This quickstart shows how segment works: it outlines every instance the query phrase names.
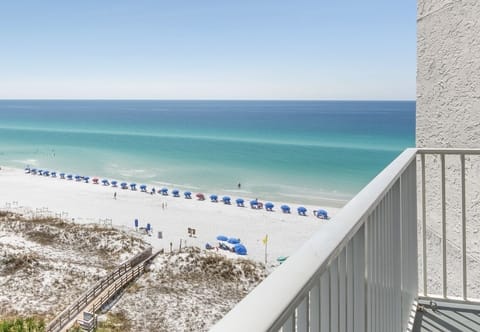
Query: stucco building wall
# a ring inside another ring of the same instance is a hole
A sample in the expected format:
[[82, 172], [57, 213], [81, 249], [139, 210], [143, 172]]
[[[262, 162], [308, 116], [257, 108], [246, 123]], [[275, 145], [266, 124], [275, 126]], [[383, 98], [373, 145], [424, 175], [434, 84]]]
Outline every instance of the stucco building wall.
[[418, 0], [417, 21], [417, 108], [416, 143], [418, 147], [469, 148], [480, 148], [480, 0]]

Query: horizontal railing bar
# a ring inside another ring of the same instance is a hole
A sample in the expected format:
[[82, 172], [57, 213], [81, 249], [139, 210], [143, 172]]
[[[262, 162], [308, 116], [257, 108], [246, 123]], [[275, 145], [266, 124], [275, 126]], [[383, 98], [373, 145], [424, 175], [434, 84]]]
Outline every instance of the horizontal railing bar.
[[421, 155], [424, 154], [436, 154], [451, 155], [449, 154], [456, 155], [480, 155], [480, 149], [460, 148], [434, 148], [436, 149], [428, 148], [417, 148], [417, 153]]
[[[416, 160], [416, 148], [411, 148], [406, 150], [379, 174], [358, 194], [320, 231], [314, 234], [302, 247], [260, 284], [211, 329], [211, 331], [267, 331], [279, 329], [306, 295], [309, 289], [313, 287], [319, 275], [324, 272], [330, 262], [336, 258], [341, 251], [364, 223], [365, 219], [376, 207], [379, 202], [412, 162]], [[268, 298], [268, 306], [264, 303]]]

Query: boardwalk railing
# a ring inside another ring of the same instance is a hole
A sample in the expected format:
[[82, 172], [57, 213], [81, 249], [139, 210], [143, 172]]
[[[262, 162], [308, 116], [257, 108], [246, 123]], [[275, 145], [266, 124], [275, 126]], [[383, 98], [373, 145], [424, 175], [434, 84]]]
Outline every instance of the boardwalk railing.
[[143, 272], [144, 264], [139, 264], [152, 257], [152, 249], [151, 247], [140, 253], [128, 261], [122, 264], [107, 276], [101, 280], [82, 295], [66, 309], [52, 320], [46, 327], [46, 332], [54, 332], [59, 331], [69, 323], [82, 312], [92, 300], [96, 299], [99, 295], [114, 284], [117, 291], [132, 279], [134, 275], [138, 275], [140, 271]]
[[404, 331], [409, 322], [412, 306], [417, 296], [417, 238], [416, 149], [407, 149], [369, 184], [317, 233], [213, 327], [211, 331], [327, 331]]

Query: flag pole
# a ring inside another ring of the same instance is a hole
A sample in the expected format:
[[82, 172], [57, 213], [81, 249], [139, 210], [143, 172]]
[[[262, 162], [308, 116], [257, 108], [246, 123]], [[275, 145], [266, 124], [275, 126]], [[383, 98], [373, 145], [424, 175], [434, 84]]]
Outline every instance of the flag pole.
[[267, 265], [267, 254], [268, 238], [268, 233], [265, 237], [265, 242], [264, 240], [265, 248], [265, 268]]

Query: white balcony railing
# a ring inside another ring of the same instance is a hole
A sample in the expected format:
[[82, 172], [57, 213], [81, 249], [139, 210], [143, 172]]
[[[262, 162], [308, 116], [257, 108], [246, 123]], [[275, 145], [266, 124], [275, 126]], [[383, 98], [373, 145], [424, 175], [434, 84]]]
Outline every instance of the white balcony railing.
[[417, 246], [417, 222], [416, 149], [407, 149], [385, 169], [338, 213], [321, 231], [316, 234], [212, 328], [214, 332], [235, 331], [343, 331], [402, 331], [406, 329], [411, 317], [411, 310], [418, 293]]
[[480, 149], [418, 149], [418, 157], [419, 173], [418, 190], [420, 198], [418, 227], [419, 231], [419, 299], [438, 299], [442, 301], [451, 301], [480, 304], [480, 283], [478, 271], [480, 271], [480, 252], [479, 248], [480, 232]]

